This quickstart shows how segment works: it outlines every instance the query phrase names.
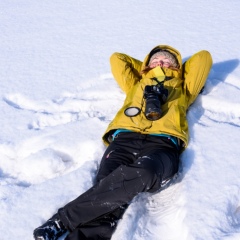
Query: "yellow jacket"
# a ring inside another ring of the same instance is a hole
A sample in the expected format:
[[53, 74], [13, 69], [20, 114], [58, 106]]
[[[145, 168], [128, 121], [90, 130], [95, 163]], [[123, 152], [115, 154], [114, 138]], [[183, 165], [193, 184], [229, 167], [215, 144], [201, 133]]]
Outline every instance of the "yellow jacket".
[[[149, 53], [145, 58], [143, 62], [121, 53], [115, 53], [111, 56], [110, 60], [112, 72], [115, 79], [121, 88], [127, 94], [122, 108], [118, 112], [113, 120], [109, 125], [103, 136], [104, 143], [108, 145], [110, 142], [111, 136], [114, 131], [118, 129], [125, 129], [144, 134], [165, 134], [177, 137], [183, 141], [185, 148], [188, 143], [188, 125], [186, 117], [187, 108], [192, 104], [205, 84], [208, 75], [212, 65], [212, 59], [210, 53], [204, 50], [201, 51], [195, 54], [182, 65], [182, 61], [180, 53], [175, 49], [166, 45], [158, 45], [154, 49], [159, 48], [168, 50], [177, 57], [179, 65], [179, 71], [166, 68], [157, 67], [151, 70], [147, 73], [140, 76], [139, 72], [148, 64], [149, 58]], [[146, 101], [143, 97], [143, 92], [146, 85], [156, 85], [157, 81], [151, 80], [154, 76], [161, 82], [165, 77], [169, 77], [170, 80], [163, 81], [164, 86], [168, 91], [168, 96], [166, 101], [162, 106], [162, 115], [160, 119], [155, 121], [151, 121], [146, 118], [144, 113]], [[129, 107], [137, 107], [142, 110], [137, 116], [129, 117], [124, 114], [124, 110]]]

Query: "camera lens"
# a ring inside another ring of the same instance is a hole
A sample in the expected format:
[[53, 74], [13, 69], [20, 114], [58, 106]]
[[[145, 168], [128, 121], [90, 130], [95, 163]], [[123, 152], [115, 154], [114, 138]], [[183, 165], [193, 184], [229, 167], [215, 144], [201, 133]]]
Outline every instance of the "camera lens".
[[152, 121], [160, 119], [162, 111], [161, 108], [161, 104], [159, 100], [156, 96], [153, 96], [148, 98], [147, 97], [146, 102], [145, 115], [148, 120], [152, 120]]

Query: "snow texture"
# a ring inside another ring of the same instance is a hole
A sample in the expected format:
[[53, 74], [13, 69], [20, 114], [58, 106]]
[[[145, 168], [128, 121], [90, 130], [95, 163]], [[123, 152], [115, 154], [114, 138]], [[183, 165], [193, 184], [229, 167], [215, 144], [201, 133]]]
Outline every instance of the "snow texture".
[[113, 78], [109, 63], [109, 56], [114, 52], [123, 52], [141, 60], [155, 45], [164, 44], [172, 46], [180, 51], [184, 61], [197, 52], [203, 49], [208, 50], [212, 55], [214, 62], [203, 93], [190, 108], [188, 114], [190, 137], [189, 147], [181, 156], [181, 166], [179, 175], [170, 186], [155, 194], [139, 194], [124, 215], [111, 239], [143, 240], [240, 240], [240, 146], [240, 69], [239, 65], [240, 51], [239, 13], [240, 9], [240, 0], [207, 0], [166, 1], [108, 0], [104, 1], [90, 0], [20, 0], [1, 0], [0, 5], [0, 125], [0, 240], [32, 239], [33, 230], [54, 214], [56, 210], [92, 186], [101, 157], [105, 149], [101, 137], [110, 121], [121, 106], [125, 97]]

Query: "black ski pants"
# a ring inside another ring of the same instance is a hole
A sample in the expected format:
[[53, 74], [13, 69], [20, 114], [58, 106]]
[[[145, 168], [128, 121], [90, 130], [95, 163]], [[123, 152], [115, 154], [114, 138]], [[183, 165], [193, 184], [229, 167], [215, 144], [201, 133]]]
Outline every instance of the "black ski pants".
[[96, 184], [87, 191], [58, 211], [61, 220], [70, 232], [65, 240], [110, 240], [116, 226], [117, 220], [121, 218], [128, 205], [137, 194], [143, 192], [154, 192], [160, 189], [163, 181], [172, 178], [174, 174], [178, 171], [179, 161], [179, 152], [176, 146], [169, 138], [130, 132], [125, 132], [118, 135], [106, 150], [102, 158], [96, 180]]

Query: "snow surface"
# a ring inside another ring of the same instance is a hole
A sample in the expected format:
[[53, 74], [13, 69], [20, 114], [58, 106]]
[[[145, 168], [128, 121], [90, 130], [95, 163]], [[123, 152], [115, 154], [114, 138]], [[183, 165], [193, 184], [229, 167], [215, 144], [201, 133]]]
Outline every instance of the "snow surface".
[[167, 1], [111, 0], [100, 1], [94, 0], [1, 0], [0, 5], [0, 140], [0, 240], [32, 239], [32, 231], [55, 213], [56, 210], [91, 187], [102, 155], [105, 149], [101, 137], [109, 123], [124, 100], [124, 95], [112, 77], [109, 64], [109, 57], [114, 52], [123, 52], [141, 60], [156, 45], [167, 44], [176, 48], [180, 51], [184, 60], [200, 50], [205, 49], [211, 52], [214, 63], [203, 93], [191, 107], [188, 113], [189, 127], [191, 135], [189, 147], [181, 156], [182, 163], [179, 176], [171, 186], [156, 194], [142, 194], [137, 196], [121, 220], [112, 240], [240, 240], [240, 149], [239, 145], [240, 135], [240, 43], [239, 19], [240, 0], [188, 0], [184, 1], [172, 0]]

